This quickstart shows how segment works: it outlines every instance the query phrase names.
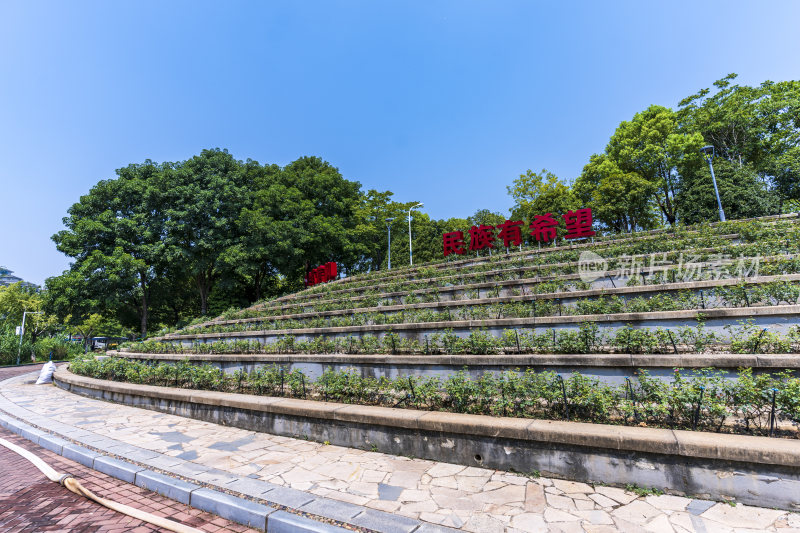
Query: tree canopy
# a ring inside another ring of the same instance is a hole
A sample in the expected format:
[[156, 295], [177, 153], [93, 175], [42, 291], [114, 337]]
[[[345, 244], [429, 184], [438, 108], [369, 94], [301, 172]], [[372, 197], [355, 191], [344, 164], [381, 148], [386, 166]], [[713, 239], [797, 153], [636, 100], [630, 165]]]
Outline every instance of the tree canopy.
[[390, 248], [393, 266], [408, 265], [410, 237], [416, 264], [442, 258], [442, 234], [482, 225], [497, 226], [507, 219], [531, 222], [535, 216], [551, 212], [555, 217], [583, 207], [592, 208], [598, 231], [627, 232], [718, 218], [709, 166], [699, 149], [710, 144], [715, 152], [713, 163], [723, 205], [729, 218], [762, 216], [800, 208], [800, 81], [765, 82], [756, 87], [736, 85], [734, 73], [680, 101], [676, 110], [653, 104], [618, 124], [601, 153], [590, 155], [579, 176], [564, 180], [545, 169], [521, 173], [507, 188], [513, 203], [508, 215], [480, 209], [469, 217], [437, 220], [418, 210], [413, 211], [409, 234], [408, 212], [418, 201], [397, 201], [391, 191], [363, 190], [359, 182], [346, 179], [332, 164], [314, 156], [302, 157], [284, 166], [239, 160], [225, 150], [208, 149], [184, 161], [159, 163], [148, 160], [118, 169], [113, 179], [102, 180], [70, 207], [64, 221], [65, 229], [52, 236], [57, 248], [73, 260], [68, 271], [47, 281], [41, 306], [73, 331], [136, 331], [143, 337], [153, 328], [178, 327], [195, 318], [301, 288], [307, 271], [332, 260], [345, 275], [387, 268]]
[[[680, 101], [676, 111], [660, 105], [652, 105], [619, 124], [602, 154], [594, 154], [571, 186], [562, 186], [560, 195], [574, 194], [581, 206], [592, 208], [596, 220], [610, 231], [648, 230], [665, 224], [692, 223], [719, 218], [708, 162], [699, 151], [704, 146], [713, 146], [715, 156], [711, 162], [715, 169], [722, 203], [728, 218], [763, 216], [797, 209], [800, 205], [800, 81], [766, 82], [757, 87], [734, 85], [735, 73], [713, 83], [714, 90], [706, 88]], [[520, 208], [519, 180], [510, 192]]]

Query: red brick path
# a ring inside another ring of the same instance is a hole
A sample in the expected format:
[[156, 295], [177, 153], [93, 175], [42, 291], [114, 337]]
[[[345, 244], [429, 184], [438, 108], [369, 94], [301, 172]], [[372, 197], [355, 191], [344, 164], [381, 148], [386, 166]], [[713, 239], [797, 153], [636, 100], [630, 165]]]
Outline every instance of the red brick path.
[[[166, 531], [109, 509], [72, 493], [58, 484], [50, 481], [29, 461], [0, 445], [0, 532], [31, 532], [48, 531], [93, 533]], [[242, 532], [252, 533], [256, 531], [184, 505], [152, 492], [121, 481], [68, 460], [0, 427], [0, 437], [33, 452], [59, 472], [69, 472], [87, 488], [100, 496], [213, 533]], [[37, 370], [39, 366], [0, 368], [0, 380]]]

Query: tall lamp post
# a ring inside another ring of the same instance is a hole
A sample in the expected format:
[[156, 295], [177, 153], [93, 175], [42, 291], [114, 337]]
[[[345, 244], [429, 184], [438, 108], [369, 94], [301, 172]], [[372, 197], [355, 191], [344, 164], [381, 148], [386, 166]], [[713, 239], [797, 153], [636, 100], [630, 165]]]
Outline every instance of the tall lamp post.
[[391, 223], [394, 219], [393, 216], [385, 219], [386, 224], [388, 233], [388, 257], [387, 270], [391, 270]]
[[411, 215], [411, 211], [418, 207], [423, 207], [425, 203], [419, 203], [409, 208], [408, 214], [409, 236], [409, 251], [410, 265], [413, 266], [413, 255], [412, 245], [411, 222], [412, 218]]
[[20, 334], [19, 332], [20, 337], [18, 350], [17, 365], [20, 365], [21, 349], [23, 339], [26, 317], [27, 314], [40, 314], [44, 313], [40, 311], [38, 312], [30, 312], [24, 311], [23, 316], [22, 326], [20, 328]]
[[712, 161], [714, 156], [714, 149], [713, 145], [707, 145], [700, 150], [704, 155], [708, 163], [710, 170], [715, 193], [719, 211], [720, 222], [725, 222], [726, 220], [723, 208], [721, 203], [716, 180], [715, 178]]
[[[389, 218], [385, 218], [386, 225], [388, 233], [388, 248], [387, 253], [388, 259], [387, 270], [391, 270], [391, 222], [396, 219], [392, 217], [387, 217]], [[376, 216], [367, 217], [367, 220], [372, 221], [376, 220]]]

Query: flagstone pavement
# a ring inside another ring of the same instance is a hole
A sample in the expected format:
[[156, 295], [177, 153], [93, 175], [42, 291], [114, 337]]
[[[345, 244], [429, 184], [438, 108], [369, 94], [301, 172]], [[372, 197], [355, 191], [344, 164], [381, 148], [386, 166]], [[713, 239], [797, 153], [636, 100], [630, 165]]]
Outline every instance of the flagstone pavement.
[[0, 384], [0, 395], [18, 408], [106, 437], [244, 477], [258, 479], [321, 496], [461, 530], [478, 533], [558, 531], [569, 532], [687, 532], [710, 533], [770, 531], [800, 533], [800, 513], [665, 495], [638, 496], [619, 488], [587, 484], [398, 456], [249, 431], [82, 397], [48, 385], [37, 386], [18, 379]]

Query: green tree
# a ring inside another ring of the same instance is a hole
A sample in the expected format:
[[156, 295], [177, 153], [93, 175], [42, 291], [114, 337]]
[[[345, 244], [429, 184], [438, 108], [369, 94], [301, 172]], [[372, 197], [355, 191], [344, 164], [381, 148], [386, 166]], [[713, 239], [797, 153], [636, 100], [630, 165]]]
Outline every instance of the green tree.
[[703, 146], [703, 136], [696, 132], [686, 133], [679, 132], [677, 117], [673, 111], [661, 106], [653, 105], [644, 111], [636, 114], [631, 121], [623, 121], [612, 136], [606, 149], [606, 154], [624, 173], [635, 173], [653, 185], [655, 192], [653, 198], [668, 224], [675, 224], [677, 217], [677, 210], [675, 200], [679, 187], [678, 167], [687, 161], [700, 161], [699, 149]]
[[[362, 243], [368, 248], [361, 261], [353, 271], [367, 271], [386, 268], [388, 262], [387, 251], [387, 242], [388, 236], [387, 225], [391, 225], [393, 246], [398, 244], [403, 239], [407, 240], [407, 221], [408, 209], [419, 203], [418, 201], [398, 202], [392, 199], [393, 195], [391, 191], [370, 190], [363, 194], [355, 216], [357, 223], [352, 236], [353, 240]], [[412, 219], [412, 233], [416, 236], [420, 227], [424, 227], [423, 220], [420, 213], [415, 213]], [[393, 253], [395, 265], [399, 264], [400, 256]], [[387, 223], [387, 218], [394, 219]]]
[[624, 171], [608, 156], [594, 154], [573, 186], [574, 193], [583, 206], [593, 208], [593, 218], [615, 232], [628, 232], [652, 229], [658, 225], [657, 213], [654, 208], [653, 199], [657, 186], [637, 173]]
[[273, 232], [269, 231], [269, 221], [265, 220], [263, 211], [252, 207], [256, 196], [270, 187], [282, 171], [278, 165], [260, 165], [257, 161], [249, 160], [241, 167], [243, 182], [249, 185], [251, 199], [243, 207], [236, 220], [237, 230], [239, 236], [225, 252], [224, 262], [231, 266], [235, 279], [229, 277], [224, 284], [227, 292], [236, 292], [234, 285], [245, 285], [246, 289], [243, 294], [250, 301], [260, 300], [266, 293], [276, 291], [280, 265], [275, 260], [278, 252], [273, 245], [275, 241]]
[[[163, 265], [165, 248], [162, 238], [165, 228], [163, 186], [159, 179], [166, 166], [158, 165], [149, 160], [140, 165], [133, 165], [117, 170], [117, 179], [101, 181], [68, 210], [68, 216], [63, 219], [66, 228], [52, 237], [59, 251], [75, 259], [71, 270], [93, 275], [95, 292], [104, 286], [109, 291], [99, 298], [107, 302], [111, 300], [124, 301], [135, 308], [142, 336], [146, 335], [149, 312], [150, 291]], [[104, 279], [98, 279], [97, 272], [102, 272]]]
[[[714, 159], [714, 169], [721, 201], [727, 218], [734, 219], [764, 216], [778, 212], [779, 196], [771, 191], [749, 164], [739, 166], [738, 162], [732, 162], [724, 158]], [[678, 196], [679, 216], [681, 221], [686, 224], [693, 224], [711, 220], [718, 220], [718, 207], [708, 166], [704, 165], [695, 171], [683, 173], [681, 190]]]
[[714, 82], [715, 92], [707, 88], [684, 99], [679, 104], [678, 116], [682, 131], [700, 132], [707, 143], [713, 145], [718, 156], [742, 167], [748, 165], [779, 195], [782, 202], [800, 200], [800, 81], [771, 82], [767, 80], [757, 87], [741, 86], [733, 83], [738, 75], [731, 74]]
[[206, 150], [179, 165], [170, 166], [163, 169], [161, 195], [163, 201], [164, 229], [164, 257], [168, 263], [165, 270], [170, 277], [177, 278], [187, 276], [193, 280], [200, 300], [200, 314], [207, 314], [209, 296], [216, 282], [224, 275], [234, 270], [235, 266], [232, 256], [237, 257], [233, 248], [239, 243], [238, 222], [241, 210], [250, 204], [251, 198], [241, 169], [242, 163], [236, 160], [225, 150]]
[[125, 336], [128, 332], [114, 319], [95, 313], [93, 313], [80, 320], [74, 320], [73, 317], [69, 317], [69, 321], [72, 325], [67, 328], [72, 335], [81, 335], [85, 350], [91, 345], [91, 339], [94, 337], [112, 337]]
[[295, 288], [301, 286], [302, 276], [309, 269], [329, 261], [335, 261], [347, 271], [355, 268], [369, 252], [369, 246], [363, 242], [352, 238], [352, 233], [365, 222], [357, 219], [361, 199], [360, 184], [344, 179], [336, 168], [317, 157], [303, 157], [288, 165], [270, 181], [270, 186], [257, 190], [251, 212], [247, 212], [252, 230], [260, 232], [264, 243], [269, 243], [274, 268], [289, 279]]
[[44, 312], [44, 294], [34, 286], [20, 282], [5, 286], [0, 286], [0, 336], [7, 337], [6, 342], [0, 342], [3, 359], [10, 361], [15, 359], [20, 345], [12, 341], [19, 338], [15, 333], [15, 328], [23, 324], [23, 313], [27, 312], [22, 346], [31, 353], [31, 359], [35, 360], [34, 347], [39, 338], [53, 332], [58, 324], [56, 317]]
[[529, 170], [515, 179], [512, 185], [507, 187], [508, 192], [515, 201], [512, 211], [512, 219], [521, 220], [528, 222], [533, 220], [534, 215], [541, 215], [548, 213], [558, 216], [580, 207], [579, 201], [568, 184], [559, 179], [556, 175], [544, 169], [539, 174]]
[[487, 209], [479, 209], [475, 213], [466, 219], [470, 226], [477, 226], [484, 225], [495, 226], [506, 221], [506, 217], [502, 214], [493, 212]]

